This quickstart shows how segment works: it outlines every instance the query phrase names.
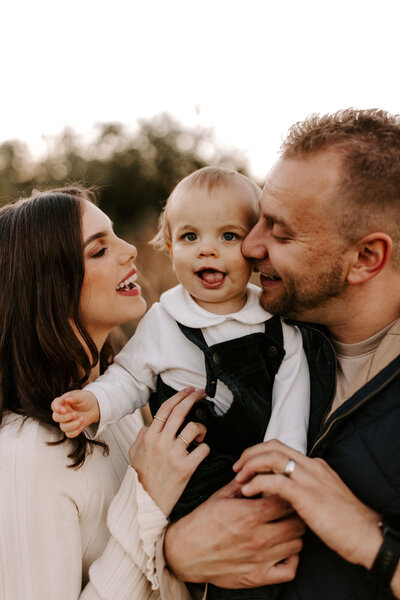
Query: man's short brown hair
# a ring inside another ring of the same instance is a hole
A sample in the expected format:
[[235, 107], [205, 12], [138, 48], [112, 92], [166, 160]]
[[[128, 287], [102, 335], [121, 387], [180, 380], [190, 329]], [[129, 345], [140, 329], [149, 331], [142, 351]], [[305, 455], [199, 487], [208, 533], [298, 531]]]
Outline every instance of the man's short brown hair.
[[400, 268], [400, 115], [392, 115], [383, 110], [373, 109], [360, 110], [348, 109], [322, 116], [312, 115], [304, 121], [293, 125], [281, 147], [282, 157], [289, 159], [306, 159], [322, 152], [331, 151], [341, 159], [343, 177], [340, 186], [332, 201], [332, 208], [342, 236], [352, 244], [368, 233], [381, 230], [391, 236], [393, 243], [392, 260], [395, 267]]

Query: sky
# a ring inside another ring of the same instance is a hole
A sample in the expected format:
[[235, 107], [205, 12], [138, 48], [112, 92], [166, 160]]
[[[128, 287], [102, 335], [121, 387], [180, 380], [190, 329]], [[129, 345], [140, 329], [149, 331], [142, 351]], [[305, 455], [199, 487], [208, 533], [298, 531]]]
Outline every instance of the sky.
[[77, 133], [90, 136], [96, 123], [117, 121], [134, 130], [137, 120], [167, 112], [187, 127], [201, 126], [213, 130], [215, 142], [222, 148], [238, 150], [246, 160], [252, 175], [262, 180], [276, 158], [282, 137], [291, 125], [312, 113], [326, 113], [351, 106], [359, 108], [379, 107], [399, 113], [399, 33], [400, 2], [396, 0], [278, 0], [68, 0], [1, 0], [0, 12], [0, 142], [11, 139], [24, 140], [38, 157], [45, 150], [44, 138], [58, 134], [68, 125]]

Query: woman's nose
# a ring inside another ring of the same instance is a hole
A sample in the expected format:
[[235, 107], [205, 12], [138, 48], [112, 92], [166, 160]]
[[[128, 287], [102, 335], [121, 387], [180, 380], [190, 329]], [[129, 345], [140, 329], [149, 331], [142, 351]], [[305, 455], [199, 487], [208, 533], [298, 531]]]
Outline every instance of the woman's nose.
[[122, 245], [120, 256], [120, 263], [123, 264], [134, 261], [136, 259], [137, 255], [137, 250], [135, 246], [121, 239]]

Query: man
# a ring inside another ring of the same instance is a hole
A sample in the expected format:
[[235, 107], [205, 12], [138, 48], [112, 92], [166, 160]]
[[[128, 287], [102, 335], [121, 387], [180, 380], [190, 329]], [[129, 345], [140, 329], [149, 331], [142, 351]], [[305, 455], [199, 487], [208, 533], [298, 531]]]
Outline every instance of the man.
[[[285, 512], [285, 505], [277, 506], [275, 493], [290, 503], [308, 526], [295, 580], [280, 587], [281, 600], [335, 600], [400, 598], [400, 342], [400, 118], [375, 110], [360, 111], [348, 110], [320, 118], [315, 116], [293, 127], [283, 145], [281, 156], [267, 177], [261, 204], [261, 219], [243, 243], [243, 254], [255, 259], [262, 287], [261, 303], [268, 311], [308, 323], [300, 325], [309, 361], [312, 389], [308, 458], [275, 441], [247, 449], [235, 468], [244, 495], [251, 496], [263, 492], [266, 497], [246, 502], [261, 502], [259, 520], [243, 499], [229, 498], [227, 489], [203, 505], [203, 512], [192, 514], [192, 521], [179, 523], [167, 532], [165, 547], [167, 561], [182, 579], [194, 581], [206, 580], [228, 588], [288, 581], [294, 577], [300, 523], [293, 516], [274, 523]], [[234, 555], [234, 547], [241, 555], [243, 578], [228, 577], [229, 552]], [[201, 544], [206, 547], [208, 563], [201, 561]], [[197, 562], [197, 570], [189, 564], [188, 554]], [[242, 524], [246, 514], [251, 514], [247, 528]], [[183, 540], [191, 536], [191, 551]], [[217, 513], [223, 525], [214, 525]], [[236, 523], [230, 537], [229, 523]], [[186, 551], [177, 551], [179, 541]]]

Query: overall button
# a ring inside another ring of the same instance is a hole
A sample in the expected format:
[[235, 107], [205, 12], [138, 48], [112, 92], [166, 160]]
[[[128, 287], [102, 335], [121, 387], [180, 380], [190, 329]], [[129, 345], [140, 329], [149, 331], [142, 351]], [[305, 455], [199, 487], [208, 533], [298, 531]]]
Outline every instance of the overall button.
[[272, 345], [267, 347], [265, 352], [268, 359], [274, 359], [278, 357], [278, 350], [274, 345], [273, 347]]
[[196, 418], [198, 418], [200, 422], [207, 422], [207, 418], [208, 416], [207, 411], [203, 408], [200, 407], [196, 409], [195, 414]]
[[213, 362], [217, 365], [219, 365], [221, 361], [219, 354], [216, 352], [214, 352], [212, 356], [212, 358]]

